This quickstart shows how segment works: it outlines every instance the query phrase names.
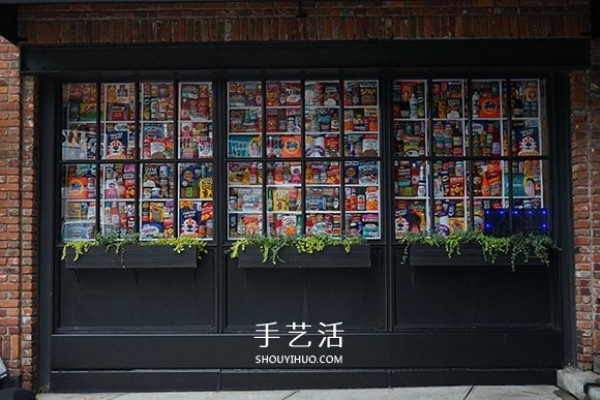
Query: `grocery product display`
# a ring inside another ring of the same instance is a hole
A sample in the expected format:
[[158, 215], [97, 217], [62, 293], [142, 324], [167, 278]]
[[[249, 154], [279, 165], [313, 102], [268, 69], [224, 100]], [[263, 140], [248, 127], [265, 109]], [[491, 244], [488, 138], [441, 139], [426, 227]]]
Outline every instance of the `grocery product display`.
[[379, 157], [379, 90], [377, 81], [344, 81], [344, 116], [343, 120], [345, 140], [344, 141], [344, 157]]
[[262, 142], [263, 122], [262, 124], [263, 103], [262, 82], [259, 81], [255, 82], [228, 82], [228, 156], [234, 158], [256, 158], [262, 156]]
[[[228, 240], [259, 232], [271, 236], [352, 234], [375, 240], [382, 237], [383, 204], [391, 204], [394, 235], [398, 239], [407, 232], [431, 230], [445, 234], [472, 228], [480, 230], [486, 226], [486, 210], [544, 209], [545, 150], [540, 79], [393, 79], [389, 99], [382, 95], [378, 79], [310, 79], [231, 80], [220, 86], [211, 81], [70, 83], [63, 85], [62, 153], [63, 197], [64, 240], [89, 239], [97, 232], [122, 236], [138, 232], [142, 240], [180, 236], [212, 240], [216, 229], [214, 193], [219, 168], [216, 143], [224, 143], [223, 194], [227, 200], [227, 221], [222, 221]], [[381, 164], [383, 133], [390, 136], [391, 166]], [[393, 180], [393, 201], [381, 202], [389, 194], [381, 181], [381, 173]], [[216, 111], [215, 91], [222, 86], [224, 110]], [[223, 115], [227, 121], [215, 121], [216, 115]], [[382, 110], [382, 102], [389, 105], [390, 110]], [[216, 136], [222, 128], [222, 139]]]
[[174, 88], [172, 83], [166, 82], [159, 83], [144, 83], [140, 84], [141, 110], [140, 120], [141, 124], [140, 140], [143, 159], [172, 159], [174, 155]]
[[62, 212], [63, 227], [62, 228], [62, 238], [66, 241], [91, 239], [95, 233], [96, 215], [96, 186], [97, 172], [95, 164], [70, 164], [63, 167], [62, 176], [63, 177], [61, 194], [63, 207]]
[[62, 132], [61, 139], [62, 160], [92, 160], [96, 158], [97, 144], [97, 102], [98, 98], [97, 87], [95, 83], [82, 83], [80, 84], [67, 84], [63, 86], [63, 113], [65, 121]]
[[[261, 163], [229, 163], [229, 238], [234, 239], [248, 233], [248, 229], [263, 232], [263, 217], [266, 235], [282, 236], [326, 234], [340, 236], [344, 231], [370, 239], [380, 239], [380, 166], [378, 161], [349, 161], [355, 158], [378, 158], [380, 154], [380, 121], [379, 82], [375, 80], [267, 80], [263, 82], [228, 82], [228, 157], [233, 158], [263, 158]], [[303, 158], [316, 160], [302, 163]], [[266, 182], [261, 182], [263, 169]], [[269, 161], [275, 158], [283, 161]]]
[[197, 83], [191, 82], [179, 83], [179, 158], [185, 159], [204, 158], [211, 158], [213, 154], [213, 92], [212, 83], [208, 82], [203, 82]]
[[[516, 208], [543, 208], [543, 185], [542, 162], [538, 160], [515, 160], [509, 169], [507, 157], [538, 157], [543, 155], [539, 96], [540, 80], [511, 80], [509, 90], [506, 80], [492, 79], [454, 80], [434, 80], [397, 80], [393, 82], [392, 108], [395, 167], [394, 193], [395, 205], [395, 237], [400, 238], [405, 232], [429, 229], [445, 234], [466, 229], [472, 224], [474, 229], [483, 230], [486, 210]], [[433, 216], [433, 221], [429, 222], [426, 216]], [[428, 160], [415, 162], [411, 158]], [[432, 183], [430, 196], [428, 182]]]
[[134, 83], [119, 83], [117, 84], [102, 84], [101, 89], [102, 98], [101, 105], [101, 127], [102, 149], [101, 157], [108, 160], [123, 159], [136, 159], [136, 108], [135, 104], [136, 98], [136, 88]]
[[101, 164], [100, 171], [101, 205], [101, 233], [106, 234], [115, 233], [119, 235], [131, 234], [135, 232], [137, 223], [136, 214], [136, 165], [119, 163], [120, 164]]

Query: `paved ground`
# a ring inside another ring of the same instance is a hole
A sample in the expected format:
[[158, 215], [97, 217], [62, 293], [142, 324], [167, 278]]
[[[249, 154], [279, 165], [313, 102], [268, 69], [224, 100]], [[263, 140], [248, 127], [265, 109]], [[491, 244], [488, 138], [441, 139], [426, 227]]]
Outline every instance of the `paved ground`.
[[189, 400], [320, 400], [324, 399], [329, 400], [505, 400], [573, 400], [574, 398], [561, 391], [554, 386], [455, 386], [451, 387], [397, 388], [391, 389], [365, 389], [329, 390], [268, 391], [238, 392], [199, 392], [157, 393], [116, 393], [94, 394], [39, 394], [37, 399], [44, 400]]

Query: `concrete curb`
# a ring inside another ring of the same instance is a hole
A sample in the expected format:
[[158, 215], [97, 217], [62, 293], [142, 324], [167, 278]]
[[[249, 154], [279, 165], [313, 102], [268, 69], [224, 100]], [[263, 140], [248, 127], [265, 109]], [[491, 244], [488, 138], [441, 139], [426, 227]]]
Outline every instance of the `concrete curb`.
[[569, 393], [580, 400], [600, 400], [600, 375], [591, 371], [585, 371], [574, 368], [567, 368], [562, 370], [557, 371], [557, 386], [564, 391]]

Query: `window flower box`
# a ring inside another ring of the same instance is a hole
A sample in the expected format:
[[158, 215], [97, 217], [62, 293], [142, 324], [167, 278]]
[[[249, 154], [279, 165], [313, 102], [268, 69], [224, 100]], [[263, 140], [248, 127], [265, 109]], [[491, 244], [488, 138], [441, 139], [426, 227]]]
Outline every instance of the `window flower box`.
[[263, 254], [259, 245], [249, 245], [242, 251], [240, 251], [238, 258], [238, 267], [243, 269], [262, 268], [353, 268], [371, 268], [371, 255], [370, 246], [366, 244], [352, 246], [350, 252], [346, 252], [343, 246], [327, 246], [321, 251], [310, 254], [304, 253], [299, 253], [295, 247], [291, 246], [285, 247], [280, 250], [278, 254], [279, 259], [274, 265], [270, 258], [263, 262]]
[[91, 246], [88, 251], [81, 255], [75, 260], [75, 249], [68, 247], [66, 250], [66, 255], [64, 259], [64, 264], [67, 269], [76, 269], [80, 270], [95, 269], [122, 269], [122, 263], [121, 254], [116, 252], [115, 247], [108, 248], [101, 246]]
[[148, 245], [144, 246], [132, 245], [127, 245], [122, 247], [118, 253], [114, 247], [107, 248], [103, 246], [91, 246], [88, 251], [80, 255], [75, 261], [75, 250], [67, 247], [64, 262], [67, 269], [85, 270], [90, 269], [149, 269], [182, 268], [196, 268], [198, 264], [197, 246], [192, 246], [178, 253], [171, 246], [165, 245]]
[[[408, 253], [408, 264], [412, 266], [419, 267], [460, 266], [481, 266], [488, 265], [511, 266], [511, 258], [510, 254], [500, 254], [493, 263], [490, 256], [484, 257], [482, 247], [477, 244], [469, 243], [462, 246], [460, 250], [460, 254], [453, 254], [450, 258], [445, 248], [441, 247], [431, 246], [424, 244], [411, 244]], [[543, 265], [543, 263], [538, 257], [529, 257], [527, 261], [520, 259], [516, 259], [516, 265]]]

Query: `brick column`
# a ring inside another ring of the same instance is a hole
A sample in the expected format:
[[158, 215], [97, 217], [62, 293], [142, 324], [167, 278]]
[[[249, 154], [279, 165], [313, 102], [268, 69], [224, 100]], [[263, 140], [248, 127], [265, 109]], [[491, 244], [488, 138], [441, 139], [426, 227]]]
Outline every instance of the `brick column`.
[[573, 174], [573, 217], [574, 221], [576, 320], [578, 349], [577, 354], [577, 363], [580, 368], [591, 369], [594, 354], [600, 354], [600, 40], [591, 43], [592, 67], [585, 71], [574, 71], [571, 76], [571, 107]]
[[0, 351], [11, 376], [23, 378], [23, 386], [32, 387], [33, 342], [32, 333], [34, 328], [35, 274], [34, 268], [36, 253], [35, 230], [37, 213], [36, 209], [33, 120], [33, 82], [30, 78], [21, 82], [19, 72], [19, 60], [18, 49], [0, 37]]

